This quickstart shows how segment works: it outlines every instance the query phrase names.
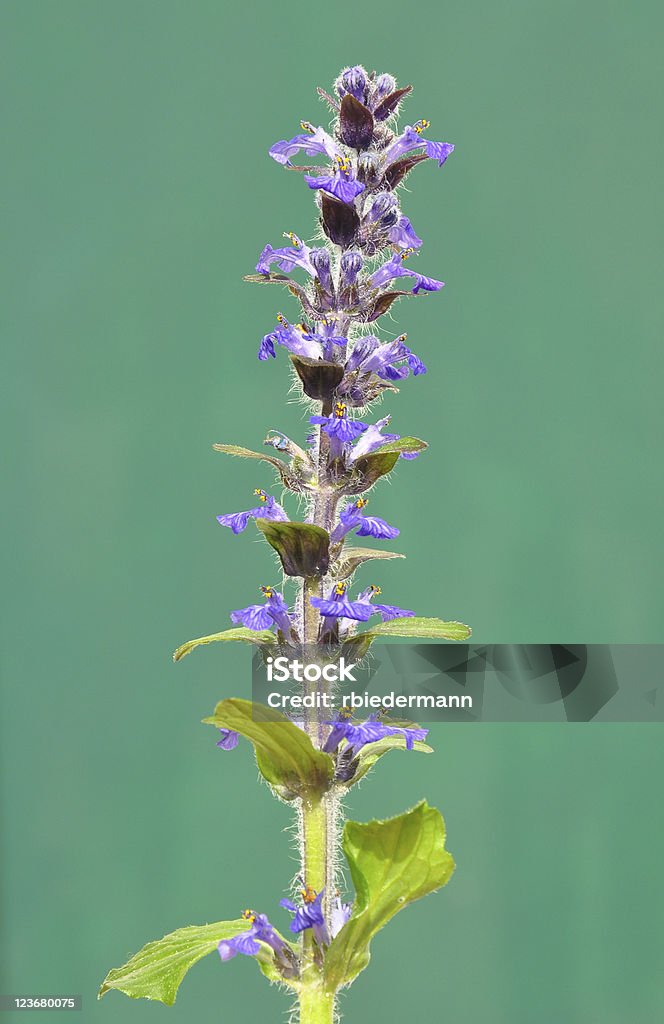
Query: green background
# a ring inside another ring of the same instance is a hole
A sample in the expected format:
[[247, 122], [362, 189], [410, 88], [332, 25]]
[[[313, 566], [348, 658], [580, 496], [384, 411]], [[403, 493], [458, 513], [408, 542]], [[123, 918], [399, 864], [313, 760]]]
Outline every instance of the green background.
[[[301, 436], [304, 410], [285, 401], [286, 364], [257, 364], [255, 350], [279, 308], [295, 317], [295, 302], [281, 293], [240, 283], [266, 241], [276, 245], [284, 229], [311, 237], [315, 213], [308, 189], [266, 157], [270, 142], [293, 134], [300, 118], [324, 119], [314, 86], [329, 86], [340, 66], [360, 61], [417, 86], [406, 116], [432, 120], [431, 137], [457, 143], [446, 168], [418, 167], [402, 200], [425, 244], [417, 267], [448, 282], [443, 294], [401, 303], [390, 327], [406, 331], [431, 370], [384, 405], [397, 431], [429, 438], [433, 449], [376, 492], [371, 509], [403, 528], [398, 547], [410, 560], [379, 570], [387, 601], [472, 623], [479, 642], [661, 642], [661, 621], [661, 239], [662, 233], [661, 4], [525, 0], [406, 5], [224, 3], [159, 0], [2, 0], [3, 337], [4, 428], [3, 803], [4, 992], [83, 992], [85, 1022], [284, 1020], [288, 1001], [265, 984], [247, 959], [224, 965], [211, 956], [187, 977], [175, 1009], [94, 994], [101, 977], [146, 941], [182, 924], [234, 917], [246, 904], [273, 913], [294, 869], [287, 810], [261, 788], [247, 747], [225, 756], [199, 721], [222, 696], [249, 692], [247, 652], [210, 647], [175, 667], [169, 653], [180, 641], [224, 627], [228, 610], [252, 602], [260, 582], [275, 582], [272, 560], [258, 541], [219, 530], [214, 515], [247, 506], [253, 486], [270, 486], [269, 473], [211, 452], [214, 440], [259, 446], [268, 426]], [[358, 820], [399, 812], [424, 794], [445, 813], [458, 872], [446, 890], [404, 912], [375, 942], [373, 964], [343, 1000], [348, 1021], [427, 1019], [513, 1024], [653, 1024], [664, 1012], [658, 951], [662, 932], [661, 730], [655, 726], [434, 726], [434, 757], [395, 755], [349, 802]]]

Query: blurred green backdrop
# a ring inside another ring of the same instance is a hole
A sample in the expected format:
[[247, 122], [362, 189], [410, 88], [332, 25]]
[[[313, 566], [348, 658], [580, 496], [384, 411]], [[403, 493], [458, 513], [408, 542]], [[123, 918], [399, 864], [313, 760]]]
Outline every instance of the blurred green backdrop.
[[[426, 243], [419, 266], [448, 283], [443, 295], [401, 303], [393, 318], [431, 369], [389, 404], [396, 430], [430, 438], [433, 449], [375, 494], [375, 511], [403, 527], [400, 547], [410, 560], [380, 571], [390, 601], [474, 624], [476, 640], [495, 642], [661, 642], [661, 241], [662, 233], [661, 4], [529, 0], [366, 5], [228, 4], [206, 0], [5, 0], [2, 4], [4, 409], [3, 789], [4, 992], [83, 992], [85, 1022], [284, 1020], [288, 1004], [245, 960], [223, 966], [212, 956], [189, 974], [174, 1010], [110, 995], [98, 1005], [94, 993], [104, 973], [147, 940], [186, 923], [232, 917], [246, 904], [273, 910], [294, 868], [286, 811], [260, 787], [246, 747], [224, 757], [199, 721], [221, 696], [248, 692], [247, 652], [209, 648], [175, 667], [169, 657], [176, 643], [223, 627], [229, 609], [248, 603], [274, 570], [260, 543], [219, 530], [214, 514], [242, 507], [270, 475], [211, 452], [214, 440], [259, 446], [267, 426], [300, 433], [303, 410], [283, 403], [286, 364], [257, 364], [255, 350], [286, 296], [240, 283], [262, 247], [288, 229], [310, 236], [315, 211], [307, 188], [266, 157], [269, 143], [324, 115], [314, 93], [346, 63], [362, 62], [417, 85], [406, 114], [431, 118], [433, 138], [455, 141], [457, 150], [442, 172], [430, 164], [412, 174], [403, 204]], [[425, 794], [445, 812], [457, 872], [449, 888], [403, 913], [376, 941], [373, 964], [343, 1000], [349, 1021], [427, 1019], [513, 1024], [653, 1024], [664, 1012], [657, 951], [662, 932], [661, 730], [655, 726], [482, 726], [434, 728], [435, 758], [396, 756], [350, 802], [358, 819], [397, 813]]]

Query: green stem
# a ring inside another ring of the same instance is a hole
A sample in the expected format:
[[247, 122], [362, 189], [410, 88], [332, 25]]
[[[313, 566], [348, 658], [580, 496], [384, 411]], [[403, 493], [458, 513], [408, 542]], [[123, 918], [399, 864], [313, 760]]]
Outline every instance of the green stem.
[[[302, 856], [302, 876], [304, 885], [318, 892], [325, 890], [323, 911], [329, 922], [329, 905], [333, 895], [335, 866], [334, 860], [337, 807], [336, 797], [330, 793], [301, 800], [300, 833]], [[299, 1024], [333, 1024], [335, 1011], [335, 995], [325, 990], [320, 952], [311, 929], [306, 929], [302, 936], [302, 952], [303, 960], [299, 996]], [[318, 489], [313, 502], [312, 521], [330, 532], [333, 527], [336, 510], [336, 495], [328, 489], [325, 468], [327, 463], [329, 438], [319, 429]], [[310, 604], [310, 597], [322, 595], [322, 577], [311, 577], [302, 582], [302, 637], [305, 648], [317, 644], [320, 614]], [[306, 712], [305, 727], [315, 747], [321, 748], [323, 740], [320, 712], [314, 708]], [[330, 414], [324, 405], [321, 414]]]
[[333, 1024], [335, 1017], [335, 1007], [334, 996], [323, 989], [320, 983], [312, 979], [311, 982], [303, 980], [299, 998], [300, 1024]]

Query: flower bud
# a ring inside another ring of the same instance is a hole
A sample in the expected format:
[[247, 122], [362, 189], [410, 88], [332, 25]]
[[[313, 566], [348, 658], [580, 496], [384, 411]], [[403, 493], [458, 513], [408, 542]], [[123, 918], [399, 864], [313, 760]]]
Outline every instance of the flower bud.
[[339, 96], [342, 97], [348, 92], [363, 104], [365, 101], [368, 83], [368, 79], [367, 74], [364, 68], [360, 66], [354, 66], [343, 71], [337, 81], [336, 86]]
[[363, 265], [363, 261], [362, 256], [357, 252], [351, 251], [343, 254], [340, 261], [341, 269], [342, 281], [345, 286], [353, 285]]
[[381, 175], [381, 161], [379, 157], [376, 153], [368, 152], [359, 153], [357, 164], [357, 176], [358, 180], [370, 188], [375, 187], [379, 182]]
[[328, 289], [331, 283], [330, 260], [329, 252], [325, 247], [315, 248], [310, 251], [310, 260], [314, 267], [321, 285], [324, 289]]
[[372, 221], [379, 221], [381, 226], [385, 228], [392, 227], [397, 221], [399, 217], [399, 204], [397, 199], [392, 193], [384, 192], [376, 196], [368, 214], [368, 219]]
[[375, 102], [377, 103], [396, 89], [396, 80], [392, 75], [385, 73], [377, 76], [375, 83]]

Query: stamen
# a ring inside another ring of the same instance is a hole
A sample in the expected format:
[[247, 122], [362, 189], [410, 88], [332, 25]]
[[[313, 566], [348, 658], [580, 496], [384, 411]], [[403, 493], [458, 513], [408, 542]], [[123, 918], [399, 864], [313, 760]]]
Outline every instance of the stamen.
[[400, 255], [401, 260], [404, 261], [409, 258], [412, 254], [416, 252], [416, 249], [413, 247], [409, 247], [404, 249]]
[[301, 247], [303, 243], [297, 235], [292, 232], [284, 232], [283, 237], [288, 238], [295, 247]]
[[245, 909], [242, 913], [241, 917], [246, 920], [253, 924], [255, 921], [257, 916], [253, 910], [249, 909]]
[[267, 502], [268, 496], [266, 492], [260, 488], [256, 488], [253, 493], [260, 498], [261, 502]]
[[353, 714], [352, 709], [345, 705], [339, 709], [339, 714], [340, 718], [344, 719], [348, 719], [352, 718]]
[[314, 903], [318, 895], [315, 889], [309, 886], [304, 886], [301, 890], [301, 895], [304, 903], [309, 904]]
[[343, 583], [336, 583], [334, 591], [335, 595], [340, 597], [344, 595], [346, 591], [346, 585]]
[[417, 121], [413, 126], [414, 131], [418, 134], [421, 134], [422, 132], [430, 127], [430, 121], [423, 118]]
[[286, 327], [290, 326], [289, 323], [282, 313], [278, 313], [276, 318], [278, 322], [281, 326]]
[[304, 131], [311, 134], [315, 134], [316, 129], [310, 122], [303, 120], [300, 121], [300, 126], [302, 129]]
[[372, 584], [369, 589], [371, 590], [373, 595], [376, 596], [381, 595], [382, 591], [381, 587]]
[[361, 497], [356, 500], [355, 505], [356, 509], [361, 509], [367, 506], [370, 500]]
[[334, 413], [335, 417], [340, 419], [344, 417], [346, 413], [347, 408], [345, 404], [341, 401], [337, 401], [335, 405], [335, 411]]
[[395, 340], [396, 343], [405, 343], [408, 337], [407, 333], [403, 333], [397, 338]]
[[350, 162], [348, 158], [344, 156], [335, 156], [335, 164], [338, 171], [346, 176], [350, 175], [351, 166]]
[[273, 587], [269, 586], [260, 586], [260, 590], [268, 600], [272, 598], [275, 592]]

